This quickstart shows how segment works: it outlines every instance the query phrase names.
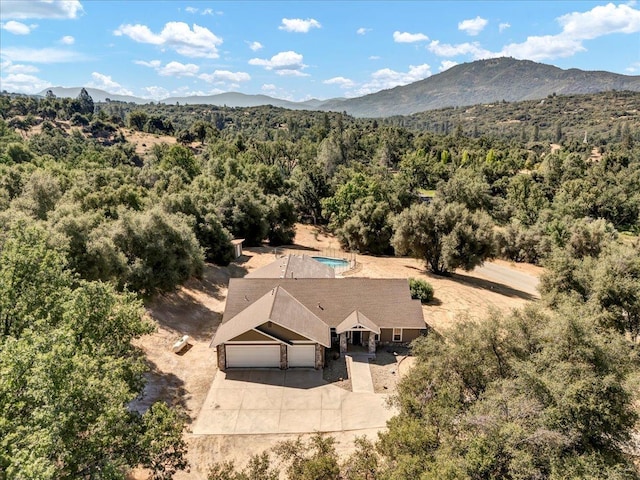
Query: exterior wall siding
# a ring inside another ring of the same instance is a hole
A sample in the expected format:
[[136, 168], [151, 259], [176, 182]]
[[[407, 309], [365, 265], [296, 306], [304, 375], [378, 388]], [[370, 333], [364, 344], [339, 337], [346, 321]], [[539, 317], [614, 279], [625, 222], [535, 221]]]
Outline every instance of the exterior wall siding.
[[307, 338], [289, 330], [274, 323], [272, 323], [271, 326], [264, 324], [260, 325], [259, 329], [269, 334], [282, 339], [290, 341], [310, 341]]
[[273, 342], [273, 339], [258, 332], [254, 330], [249, 330], [245, 332], [230, 340], [234, 342], [250, 342], [252, 341]]
[[[425, 330], [415, 329], [402, 329], [402, 343], [407, 343], [419, 337]], [[389, 328], [381, 328], [380, 343], [398, 343], [393, 341], [393, 329]]]

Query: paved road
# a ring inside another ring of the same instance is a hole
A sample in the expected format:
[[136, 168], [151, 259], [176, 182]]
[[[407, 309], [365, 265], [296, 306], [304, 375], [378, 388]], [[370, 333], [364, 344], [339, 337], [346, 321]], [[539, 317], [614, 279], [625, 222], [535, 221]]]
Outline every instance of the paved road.
[[539, 297], [537, 288], [539, 281], [537, 277], [508, 267], [487, 262], [483, 266], [477, 267], [473, 272], [490, 281], [501, 284], [534, 296]]

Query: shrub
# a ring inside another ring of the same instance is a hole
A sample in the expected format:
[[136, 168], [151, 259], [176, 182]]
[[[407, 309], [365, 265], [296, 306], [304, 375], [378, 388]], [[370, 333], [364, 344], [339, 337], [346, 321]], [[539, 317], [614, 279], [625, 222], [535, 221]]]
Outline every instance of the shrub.
[[419, 299], [423, 305], [429, 302], [433, 299], [434, 291], [432, 285], [425, 281], [420, 279], [410, 278], [409, 281], [411, 296], [414, 299]]

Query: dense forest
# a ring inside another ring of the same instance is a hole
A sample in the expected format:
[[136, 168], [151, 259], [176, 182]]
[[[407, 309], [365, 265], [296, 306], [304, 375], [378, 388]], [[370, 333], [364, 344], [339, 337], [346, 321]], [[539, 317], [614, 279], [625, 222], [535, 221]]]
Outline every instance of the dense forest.
[[[637, 420], [638, 357], [635, 346], [640, 330], [640, 258], [637, 237], [640, 230], [640, 156], [639, 95], [623, 92], [547, 99], [559, 113], [545, 117], [529, 103], [504, 105], [522, 120], [513, 130], [503, 128], [485, 107], [474, 107], [475, 123], [461, 123], [458, 114], [442, 121], [445, 111], [384, 120], [354, 118], [340, 113], [292, 111], [271, 107], [233, 108], [192, 105], [138, 105], [115, 102], [95, 103], [84, 90], [76, 99], [0, 95], [0, 478], [123, 478], [128, 470], [141, 464], [163, 479], [186, 467], [181, 413], [160, 402], [142, 414], [128, 408], [143, 388], [144, 357], [130, 342], [154, 328], [144, 315], [143, 301], [201, 274], [206, 261], [226, 265], [232, 258], [231, 238], [244, 238], [248, 245], [292, 243], [297, 222], [313, 223], [334, 233], [345, 248], [360, 253], [414, 255], [433, 273], [446, 275], [458, 268], [469, 270], [491, 257], [540, 264], [547, 268], [541, 283], [542, 302], [528, 309], [503, 316], [496, 314], [479, 323], [461, 322], [446, 340], [432, 333], [412, 345], [419, 364], [401, 383], [395, 401], [401, 412], [374, 444], [362, 440], [357, 457], [342, 465], [329, 437], [319, 436], [309, 443], [284, 442], [274, 452], [256, 456], [243, 472], [225, 463], [212, 466], [211, 479], [278, 478], [271, 459], [278, 456], [289, 479], [638, 478], [631, 439]], [[586, 106], [619, 99], [620, 111], [599, 112], [606, 123], [587, 114], [564, 116], [562, 106], [581, 102]], [[137, 132], [174, 137], [178, 142], [158, 142], [142, 150], [129, 139]]]

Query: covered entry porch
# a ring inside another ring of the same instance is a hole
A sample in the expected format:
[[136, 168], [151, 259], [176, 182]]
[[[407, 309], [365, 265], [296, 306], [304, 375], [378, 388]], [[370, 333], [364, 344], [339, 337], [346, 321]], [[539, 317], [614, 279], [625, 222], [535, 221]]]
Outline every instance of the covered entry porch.
[[357, 345], [364, 346], [370, 354], [375, 354], [377, 341], [379, 339], [380, 329], [376, 324], [358, 310], [354, 310], [349, 316], [336, 327], [336, 333], [339, 337], [339, 342], [340, 354], [343, 355], [347, 353], [349, 349], [349, 345]]

